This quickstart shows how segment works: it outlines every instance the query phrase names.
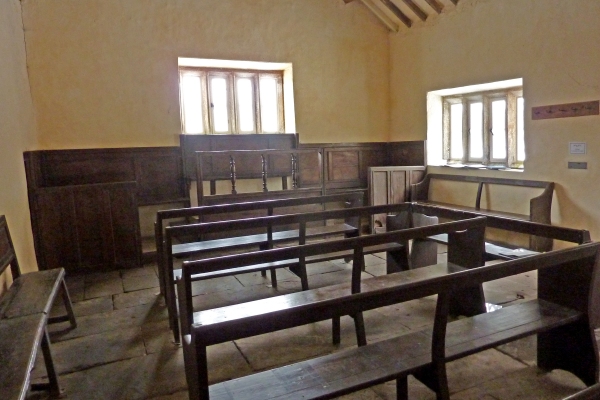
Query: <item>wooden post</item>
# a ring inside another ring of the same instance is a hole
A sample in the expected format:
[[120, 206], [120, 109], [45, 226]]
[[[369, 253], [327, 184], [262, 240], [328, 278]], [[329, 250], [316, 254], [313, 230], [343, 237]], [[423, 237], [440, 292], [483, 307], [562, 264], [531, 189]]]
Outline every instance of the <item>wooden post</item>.
[[263, 192], [268, 192], [267, 183], [267, 160], [264, 154], [261, 154], [262, 168], [262, 176]]
[[292, 153], [291, 157], [292, 171], [292, 188], [295, 189], [299, 186], [297, 181], [298, 177], [297, 172], [297, 155], [293, 153]]
[[236, 187], [236, 176], [235, 161], [233, 156], [230, 156], [230, 176], [232, 187], [231, 193], [233, 194], [237, 194]]

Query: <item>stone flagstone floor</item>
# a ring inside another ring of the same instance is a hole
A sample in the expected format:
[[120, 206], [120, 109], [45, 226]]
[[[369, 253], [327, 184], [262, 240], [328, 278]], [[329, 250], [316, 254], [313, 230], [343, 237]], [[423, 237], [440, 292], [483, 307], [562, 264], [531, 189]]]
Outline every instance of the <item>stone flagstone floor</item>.
[[[55, 362], [66, 398], [75, 400], [118, 399], [187, 399], [182, 350], [172, 343], [164, 302], [158, 294], [157, 268], [154, 264], [137, 269], [68, 277], [68, 285], [78, 320], [78, 328], [69, 331], [66, 325], [57, 324], [50, 327]], [[529, 338], [450, 363], [447, 368], [452, 399], [510, 400], [519, 399], [560, 399], [583, 388], [583, 383], [565, 371], [543, 373], [535, 367], [535, 338]], [[329, 321], [209, 347], [210, 380], [216, 382], [355, 346], [354, 330], [351, 318], [342, 318], [342, 344], [334, 347], [330, 341], [330, 325]], [[300, 290], [299, 280], [287, 270], [277, 274], [280, 281], [278, 289], [272, 288], [268, 280], [257, 273], [194, 283], [194, 302], [196, 309], [210, 308]], [[432, 324], [435, 302], [432, 297], [375, 310], [365, 313], [368, 341], [377, 341]], [[536, 274], [525, 274], [485, 284], [486, 301], [496, 304], [507, 304], [536, 296]], [[350, 265], [340, 261], [333, 261], [309, 266], [309, 282], [313, 288], [350, 280]], [[395, 399], [395, 384], [391, 382], [341, 398], [370, 400], [381, 399]], [[384, 255], [367, 256], [364, 278], [385, 273]], [[435, 399], [435, 395], [416, 380], [410, 379], [410, 399]], [[38, 359], [33, 380], [44, 377], [43, 363]], [[45, 394], [30, 394], [30, 399], [44, 399]], [[439, 254], [440, 261], [446, 254]]]

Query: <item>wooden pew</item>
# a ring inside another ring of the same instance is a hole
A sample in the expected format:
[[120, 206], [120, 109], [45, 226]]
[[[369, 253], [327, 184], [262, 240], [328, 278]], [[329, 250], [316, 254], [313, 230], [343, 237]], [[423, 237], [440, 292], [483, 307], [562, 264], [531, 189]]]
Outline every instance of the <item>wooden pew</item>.
[[[235, 305], [194, 313], [189, 330], [184, 339], [184, 354], [190, 399], [225, 399], [232, 400], [281, 398], [326, 399], [339, 396], [391, 380], [397, 380], [397, 399], [407, 399], [407, 375], [412, 374], [437, 393], [438, 399], [449, 399], [445, 363], [534, 334], [538, 336], [537, 366], [546, 370], [559, 368], [572, 372], [588, 385], [598, 383], [598, 350], [593, 332], [600, 315], [600, 274], [599, 263], [600, 243], [589, 243], [580, 246], [477, 268], [461, 268], [450, 262], [363, 280], [359, 291], [354, 287], [359, 281]], [[429, 328], [368, 345], [338, 352], [224, 382], [208, 385], [207, 346], [228, 341], [275, 331], [377, 308], [434, 294], [438, 295], [433, 329]], [[448, 322], [451, 300], [469, 300], [458, 295], [464, 288], [538, 269], [538, 299], [505, 307], [493, 312]], [[362, 246], [375, 243], [380, 238], [400, 241], [407, 238], [407, 230], [332, 242], [337, 250], [352, 242], [355, 253], [353, 271], [360, 271]], [[315, 254], [323, 244], [312, 244], [262, 252], [259, 256], [270, 261]], [[189, 274], [185, 273], [178, 285], [182, 310], [189, 306]], [[257, 262], [259, 255], [255, 253], [226, 257], [229, 263]], [[435, 226], [416, 229], [429, 236]], [[210, 260], [195, 262], [210, 268]]]
[[[498, 216], [547, 224], [551, 224], [551, 210], [554, 187], [554, 182], [486, 177], [458, 175], [434, 174], [427, 174], [421, 182], [411, 185], [411, 201], [422, 202], [440, 205], [472, 212], [482, 215], [489, 216]], [[539, 196], [529, 199], [529, 213], [526, 215], [483, 209], [481, 207], [481, 200], [484, 187], [491, 185], [497, 185], [530, 188], [538, 188], [543, 191]], [[473, 207], [469, 207], [458, 205], [432, 202], [429, 198], [430, 184], [432, 180], [439, 180], [470, 183], [477, 184], [477, 193], [474, 199]], [[531, 235], [529, 248], [536, 251], [547, 251], [552, 249], [552, 241], [544, 238], [538, 238]]]
[[[163, 272], [166, 259], [164, 250], [165, 242], [165, 225], [169, 222], [184, 219], [188, 223], [238, 219], [251, 217], [268, 216], [285, 213], [298, 212], [306, 212], [324, 210], [326, 205], [332, 203], [342, 203], [347, 207], [356, 207], [363, 204], [363, 192], [351, 192], [349, 193], [298, 198], [275, 199], [251, 202], [226, 204], [175, 209], [158, 211], [155, 223], [155, 237], [157, 253], [157, 264], [159, 268], [159, 278], [161, 290], [161, 294], [165, 295], [166, 276]], [[267, 241], [265, 236], [252, 235], [243, 240], [248, 245], [253, 244], [262, 245]], [[211, 243], [215, 250], [221, 247], [227, 247], [227, 241], [215, 242]], [[188, 248], [193, 248], [193, 241], [180, 247], [183, 252]], [[233, 231], [225, 234], [219, 232], [220, 236], [225, 237], [233, 235]], [[176, 250], [173, 256], [180, 256]]]
[[[198, 205], [206, 205], [225, 204], [243, 201], [257, 201], [276, 198], [296, 196], [303, 197], [325, 194], [322, 175], [323, 167], [323, 158], [321, 149], [317, 148], [309, 149], [271, 149], [249, 150], [196, 151], [196, 176]], [[262, 191], [244, 193], [238, 192], [237, 188], [239, 179], [262, 179]], [[231, 185], [230, 193], [216, 194], [216, 180], [228, 180]], [[278, 190], [272, 190], [268, 188], [268, 177], [280, 177], [282, 189]], [[213, 173], [209, 174], [210, 188], [210, 194], [205, 194], [202, 183], [206, 178], [205, 170], [209, 166]], [[291, 177], [291, 189], [288, 190], [288, 177]], [[302, 157], [305, 165], [301, 167], [299, 163]], [[240, 170], [238, 163], [244, 165]]]
[[[504, 216], [486, 215], [487, 219], [487, 227], [507, 231], [534, 236], [551, 243], [554, 240], [577, 244], [583, 244], [591, 241], [589, 231], [550, 225], [520, 220]], [[457, 220], [479, 216], [480, 214], [476, 212], [458, 209], [453, 206], [446, 206], [418, 203], [413, 203], [412, 208], [413, 212], [450, 220]], [[485, 250], [486, 260], [499, 259], [510, 259], [517, 258], [524, 255], [529, 255], [537, 253], [536, 251], [518, 251], [517, 246], [512, 246], [509, 244], [490, 241], [485, 241]], [[442, 243], [447, 242], [447, 238], [443, 235], [436, 235], [435, 237], [429, 238]]]
[[[210, 259], [183, 262], [182, 277], [177, 277], [178, 287], [180, 316], [183, 333], [187, 335], [189, 327], [193, 321], [193, 313], [191, 291], [191, 283], [202, 275], [231, 269], [231, 265], [237, 265], [238, 269], [271, 263], [290, 265], [302, 265], [315, 258], [326, 257], [330, 254], [351, 254], [353, 261], [351, 290], [354, 294], [360, 292], [361, 282], [361, 272], [364, 268], [364, 255], [370, 253], [371, 249], [394, 248], [399, 245], [401, 251], [390, 259], [392, 263], [397, 263], [399, 268], [404, 268], [406, 264], [405, 248], [409, 240], [428, 236], [434, 234], [447, 233], [450, 239], [448, 257], [454, 265], [464, 268], [472, 268], [482, 265], [482, 252], [475, 252], [470, 249], [483, 247], [483, 234], [485, 227], [485, 218], [480, 217], [472, 219], [418, 228], [412, 228], [392, 232], [298, 246], [293, 246], [261, 252], [246, 253], [244, 258], [237, 258], [241, 255], [217, 257]], [[470, 315], [485, 312], [483, 292], [477, 293], [480, 287], [473, 288], [469, 287], [457, 293], [456, 297], [460, 299], [452, 303], [453, 310], [458, 314]], [[357, 334], [357, 342], [361, 345], [366, 343], [362, 322], [362, 318], [351, 314], [355, 319]], [[339, 316], [333, 319], [333, 343], [339, 343]]]
[[[341, 234], [347, 237], [359, 236], [359, 222], [361, 217], [369, 217], [375, 213], [402, 212], [409, 212], [411, 204], [407, 203], [401, 204], [350, 208], [309, 213], [281, 215], [238, 220], [167, 227], [165, 231], [164, 256], [165, 261], [162, 265], [162, 274], [165, 278], [166, 301], [169, 312], [170, 325], [173, 330], [175, 342], [179, 340], [177, 320], [176, 297], [172, 286], [175, 282], [174, 253], [180, 256], [197, 255], [208, 251], [237, 249], [251, 245], [260, 245], [260, 249], [270, 249], [280, 242], [303, 244], [310, 238], [322, 238]], [[242, 273], [271, 270], [271, 285], [277, 286], [275, 269], [287, 267], [300, 277], [303, 291], [308, 289], [308, 280], [306, 270], [306, 264], [349, 257], [352, 253], [331, 251], [306, 259], [304, 263], [279, 262], [269, 263], [259, 262], [244, 268], [237, 266], [230, 266], [226, 270], [196, 275], [193, 280], [200, 280]], [[240, 236], [203, 242], [197, 242], [192, 245], [174, 245], [174, 237], [191, 236], [199, 237], [217, 232], [238, 232], [246, 229], [261, 229], [264, 233], [259, 236], [260, 241], [247, 241], [248, 236]], [[393, 254], [389, 262], [406, 265], [406, 243], [392, 243], [365, 249], [369, 253], [386, 252]], [[324, 225], [310, 228], [311, 223], [344, 219], [345, 224]], [[296, 225], [297, 229], [277, 232], [277, 227]]]
[[596, 400], [600, 399], [600, 384], [595, 384], [564, 399], [565, 400]]
[[[29, 389], [36, 390], [49, 390], [50, 394], [56, 397], [61, 394], [58, 378], [53, 362], [50, 342], [46, 328], [48, 323], [70, 321], [71, 328], [76, 328], [76, 322], [67, 288], [64, 279], [65, 269], [55, 269], [22, 274], [15, 253], [5, 216], [1, 215], [0, 220], [0, 275], [10, 268], [13, 281], [9, 289], [0, 295], [0, 396], [2, 400], [24, 399]], [[49, 383], [30, 385], [30, 373], [34, 366], [37, 352], [41, 346]], [[60, 294], [68, 314], [58, 317], [48, 317], [55, 300]]]

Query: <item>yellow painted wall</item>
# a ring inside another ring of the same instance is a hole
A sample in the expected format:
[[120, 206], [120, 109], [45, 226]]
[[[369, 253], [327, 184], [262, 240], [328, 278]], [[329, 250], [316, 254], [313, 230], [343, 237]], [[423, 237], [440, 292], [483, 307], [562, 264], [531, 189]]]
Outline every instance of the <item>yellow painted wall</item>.
[[[420, 26], [390, 35], [391, 61], [391, 140], [421, 140], [426, 138], [426, 95], [429, 91], [522, 77], [524, 81], [524, 95], [526, 103], [526, 139], [527, 159], [524, 172], [476, 172], [492, 176], [555, 181], [557, 185], [553, 207], [553, 222], [567, 226], [589, 229], [596, 240], [600, 239], [600, 116], [593, 116], [531, 121], [531, 107], [600, 99], [600, 0], [461, 0], [456, 9], [446, 15], [440, 15]], [[568, 144], [573, 142], [587, 142], [587, 155], [569, 155]], [[567, 170], [567, 161], [587, 161], [589, 170]], [[466, 173], [437, 167], [429, 170], [444, 173]], [[501, 207], [511, 209], [515, 204], [508, 198]]]
[[[21, 3], [17, 0], [0, 0], [0, 167], [0, 213], [6, 216], [22, 271], [26, 272], [37, 269], [33, 247], [22, 152], [36, 146], [34, 115], [27, 77], [25, 47], [21, 16]], [[6, 276], [0, 276], [0, 292], [6, 283]]]
[[387, 141], [389, 133], [389, 47], [387, 30], [360, 2], [346, 4], [338, 0], [22, 0], [32, 95], [37, 117], [40, 149], [177, 145], [180, 129], [177, 57], [189, 57], [293, 63], [297, 130], [304, 143], [334, 142]]

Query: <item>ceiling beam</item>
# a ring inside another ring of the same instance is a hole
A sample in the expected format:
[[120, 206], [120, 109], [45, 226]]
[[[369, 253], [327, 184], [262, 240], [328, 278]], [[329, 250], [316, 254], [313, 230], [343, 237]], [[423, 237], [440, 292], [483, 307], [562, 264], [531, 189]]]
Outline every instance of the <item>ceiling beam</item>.
[[390, 0], [381, 0], [387, 8], [403, 22], [406, 26], [410, 28], [412, 25], [412, 20], [407, 16]]
[[375, 4], [373, 0], [361, 0], [363, 4], [373, 12], [390, 30], [394, 32], [398, 32], [399, 26], [380, 8]]
[[[443, 7], [437, 0], [426, 0], [426, 1], [439, 15], [442, 11]], [[459, 1], [457, 0], [450, 0], [455, 4]]]
[[413, 0], [402, 0], [423, 22], [427, 19], [427, 15], [418, 5], [413, 2]]

